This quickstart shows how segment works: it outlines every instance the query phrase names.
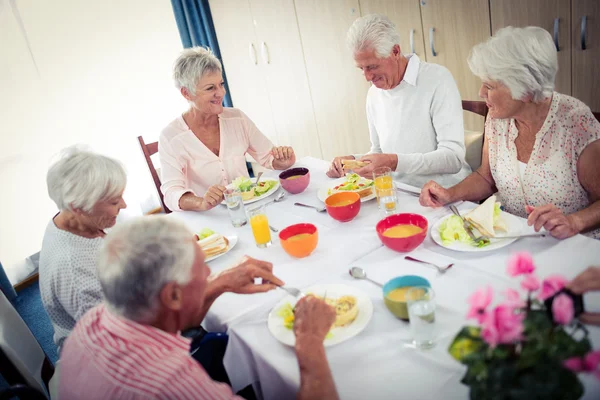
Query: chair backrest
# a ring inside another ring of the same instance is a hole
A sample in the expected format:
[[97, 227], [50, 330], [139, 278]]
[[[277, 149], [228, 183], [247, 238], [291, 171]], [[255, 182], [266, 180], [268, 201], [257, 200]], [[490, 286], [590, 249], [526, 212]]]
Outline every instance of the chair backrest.
[[54, 371], [49, 361], [46, 357], [41, 347], [19, 314], [3, 293], [0, 292], [0, 373], [10, 385], [21, 383], [31, 387], [49, 397], [47, 385]]
[[45, 400], [48, 398], [42, 393], [36, 389], [26, 385], [18, 384], [5, 389], [0, 391], [0, 400], [12, 400], [16, 397], [20, 399], [35, 400]]
[[164, 197], [160, 188], [161, 186], [161, 182], [156, 169], [152, 161], [151, 156], [158, 152], [158, 142], [146, 144], [142, 136], [138, 136], [138, 140], [149, 170], [153, 180], [161, 202], [162, 207], [166, 214], [172, 211], [164, 204]]
[[[483, 131], [465, 131], [465, 149], [466, 151], [465, 158], [472, 170], [476, 170], [481, 164], [484, 136]], [[462, 106], [463, 110], [475, 113], [486, 118], [488, 113], [488, 108], [485, 102], [481, 101], [470, 101], [462, 100]]]
[[485, 102], [481, 101], [469, 101], [463, 100], [462, 102], [462, 106], [463, 110], [468, 111], [475, 113], [484, 117], [484, 120], [487, 116], [488, 112], [488, 108]]
[[598, 121], [600, 122], [600, 112], [593, 112], [593, 114]]

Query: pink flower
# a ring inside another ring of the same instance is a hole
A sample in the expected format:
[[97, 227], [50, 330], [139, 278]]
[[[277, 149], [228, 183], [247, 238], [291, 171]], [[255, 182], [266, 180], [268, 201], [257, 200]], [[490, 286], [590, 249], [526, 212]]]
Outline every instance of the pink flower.
[[552, 303], [552, 310], [553, 318], [555, 322], [562, 325], [567, 325], [573, 320], [574, 314], [573, 300], [564, 293], [557, 296]]
[[478, 290], [470, 296], [468, 302], [470, 303], [471, 307], [467, 315], [467, 319], [473, 318], [477, 319], [479, 323], [482, 323], [485, 318], [486, 314], [486, 309], [492, 301], [493, 292], [491, 287], [487, 286]]
[[520, 296], [519, 292], [513, 289], [507, 289], [505, 293], [506, 305], [513, 308], [524, 308], [526, 304], [526, 302], [520, 298]]
[[527, 274], [523, 280], [522, 279], [521, 286], [522, 288], [531, 292], [536, 291], [540, 288], [540, 282], [538, 278], [533, 274]]
[[524, 274], [528, 274], [532, 273], [535, 269], [531, 255], [525, 252], [520, 252], [515, 254], [509, 259], [507, 269], [507, 273], [511, 276], [516, 276]]
[[541, 290], [538, 296], [540, 300], [543, 301], [552, 296], [566, 285], [568, 281], [563, 277], [559, 275], [552, 275], [543, 280]]
[[600, 370], [597, 369], [600, 364], [600, 351], [589, 352], [589, 353], [583, 357], [575, 357], [565, 360], [563, 363], [564, 366], [572, 371], [577, 373], [581, 372], [592, 373], [600, 380]]
[[493, 311], [487, 314], [482, 324], [482, 337], [492, 348], [500, 344], [509, 344], [522, 339], [524, 314], [516, 313], [514, 307], [505, 304], [497, 306]]

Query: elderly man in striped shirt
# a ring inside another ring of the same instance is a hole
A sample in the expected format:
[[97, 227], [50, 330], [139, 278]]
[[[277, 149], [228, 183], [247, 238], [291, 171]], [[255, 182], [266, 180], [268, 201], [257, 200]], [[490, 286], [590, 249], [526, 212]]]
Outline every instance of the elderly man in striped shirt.
[[[211, 277], [203, 252], [195, 242], [193, 236], [181, 222], [166, 217], [142, 217], [115, 228], [108, 236], [99, 257], [98, 272], [105, 298], [103, 303], [92, 309], [81, 318], [65, 342], [62, 353], [59, 387], [60, 400], [81, 399], [91, 400], [110, 399], [224, 399], [237, 398], [228, 385], [212, 381], [205, 371], [189, 354], [190, 340], [181, 336], [180, 331], [200, 324], [210, 306], [224, 292], [246, 294], [269, 291], [284, 283], [273, 275], [271, 264], [246, 257], [238, 266]], [[296, 348], [301, 376], [301, 386], [297, 396], [302, 399], [337, 399], [337, 393], [324, 351], [323, 341], [335, 319], [335, 310], [320, 300], [310, 296], [301, 299], [296, 308]], [[254, 283], [256, 276], [264, 280], [259, 286]]]

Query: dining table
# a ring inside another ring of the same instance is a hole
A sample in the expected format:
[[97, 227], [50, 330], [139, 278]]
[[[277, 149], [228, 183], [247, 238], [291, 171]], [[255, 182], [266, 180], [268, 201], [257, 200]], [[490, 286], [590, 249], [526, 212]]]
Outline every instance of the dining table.
[[[209, 228], [227, 237], [236, 237], [237, 243], [225, 254], [207, 263], [214, 274], [234, 266], [245, 255], [273, 263], [273, 273], [291, 287], [305, 289], [315, 285], [341, 284], [357, 289], [369, 297], [373, 306], [372, 316], [361, 332], [341, 343], [326, 348], [326, 354], [340, 399], [469, 399], [469, 388], [460, 382], [467, 368], [451, 357], [448, 348], [454, 337], [464, 325], [475, 325], [475, 321], [466, 319], [469, 298], [478, 288], [492, 287], [495, 300], [500, 300], [507, 289], [519, 289], [520, 280], [507, 275], [507, 262], [516, 252], [528, 252], [532, 255], [539, 278], [559, 274], [570, 280], [590, 266], [600, 264], [600, 242], [581, 234], [561, 241], [548, 235], [542, 238], [521, 238], [504, 247], [490, 251], [460, 252], [442, 247], [433, 240], [429, 231], [422, 244], [409, 253], [400, 253], [383, 246], [375, 230], [376, 223], [385, 217], [375, 200], [363, 202], [359, 214], [349, 222], [338, 222], [325, 213], [293, 204], [297, 202], [324, 207], [317, 194], [320, 189], [333, 183], [326, 175], [330, 162], [310, 157], [298, 159], [294, 167], [309, 168], [310, 184], [300, 195], [287, 193], [275, 203], [276, 193], [246, 207], [268, 203], [266, 211], [270, 225], [279, 230], [296, 223], [311, 223], [318, 228], [318, 246], [307, 258], [295, 258], [287, 254], [280, 245], [277, 233], [272, 233], [272, 245], [267, 248], [257, 248], [249, 224], [238, 228], [232, 226], [226, 206], [221, 205], [205, 212], [173, 212], [168, 217], [180, 219], [194, 232]], [[216, 300], [206, 315], [203, 325], [208, 331], [227, 331], [229, 338], [224, 363], [234, 393], [252, 384], [258, 399], [294, 399], [300, 386], [300, 375], [294, 348], [280, 342], [269, 331], [267, 321], [275, 306], [288, 294], [283, 290], [276, 289], [265, 293], [246, 295], [225, 293]], [[409, 323], [395, 317], [385, 306], [381, 288], [365, 280], [354, 279], [348, 272], [353, 265], [362, 268], [372, 280], [382, 283], [399, 276], [416, 275], [427, 278], [436, 295], [435, 328], [435, 346], [428, 350], [417, 349], [413, 344]], [[398, 213], [415, 213], [427, 218], [429, 230], [435, 223], [452, 212], [446, 208], [429, 208], [421, 206], [416, 195], [420, 190], [397, 181]], [[585, 389], [584, 399], [600, 399], [600, 382], [591, 375], [579, 374]], [[442, 274], [433, 268], [404, 259], [405, 254], [442, 266], [453, 264], [452, 268]], [[600, 349], [600, 327], [587, 326], [593, 348]], [[600, 292], [585, 294], [586, 305], [600, 311]], [[456, 202], [457, 208], [462, 211], [477, 206], [469, 202]], [[279, 171], [266, 171], [262, 179], [278, 179]], [[523, 234], [534, 232], [521, 218]]]

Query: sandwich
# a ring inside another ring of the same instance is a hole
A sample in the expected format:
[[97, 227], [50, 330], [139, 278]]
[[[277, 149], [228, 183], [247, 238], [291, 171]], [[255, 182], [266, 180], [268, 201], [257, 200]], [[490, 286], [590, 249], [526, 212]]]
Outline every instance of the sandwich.
[[348, 173], [344, 182], [328, 190], [328, 195], [340, 192], [357, 192], [361, 198], [371, 195], [373, 193], [373, 189], [374, 181], [364, 178], [363, 178], [356, 174], [352, 174]]
[[502, 220], [501, 215], [500, 203], [495, 201], [497, 196], [493, 195], [476, 208], [465, 215], [464, 219], [479, 231], [483, 236], [490, 237], [495, 237], [498, 232], [507, 232], [507, 224]]
[[368, 165], [368, 163], [361, 161], [353, 159], [352, 160], [348, 159], [346, 159], [341, 161], [343, 168], [343, 169], [348, 170], [358, 169]]
[[229, 245], [228, 240], [224, 236], [209, 229], [203, 229], [196, 237], [200, 246], [204, 252], [207, 258], [211, 258], [224, 253], [228, 250]]
[[346, 326], [352, 323], [356, 319], [358, 312], [357, 299], [353, 296], [347, 295], [339, 298], [335, 300], [336, 318], [334, 325], [334, 327]]

